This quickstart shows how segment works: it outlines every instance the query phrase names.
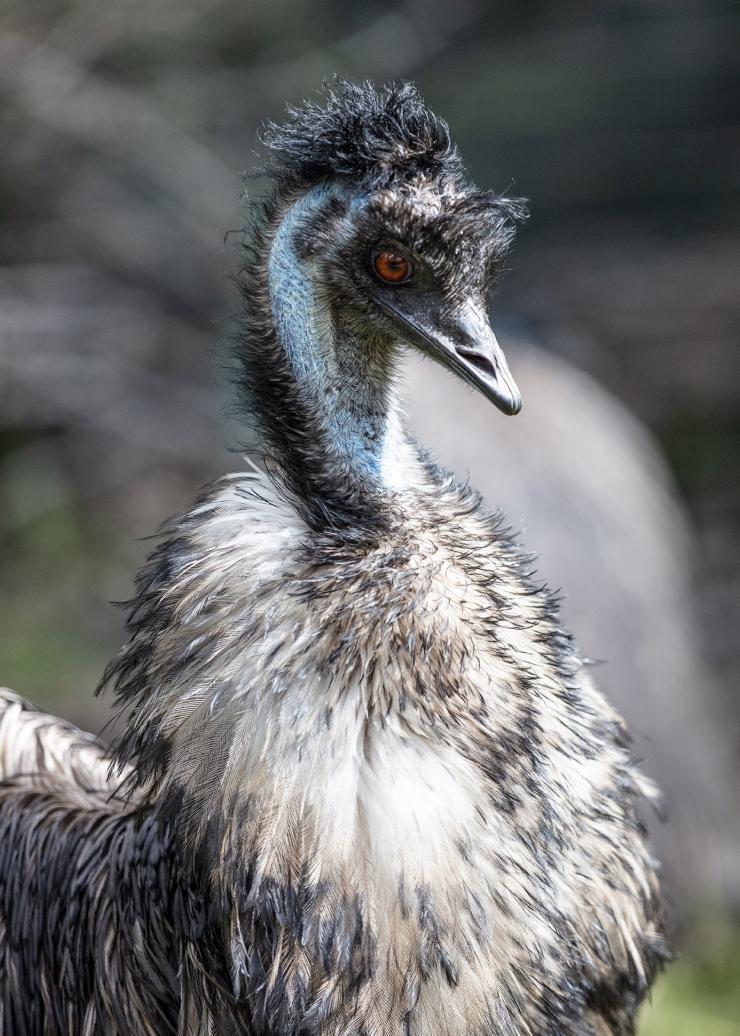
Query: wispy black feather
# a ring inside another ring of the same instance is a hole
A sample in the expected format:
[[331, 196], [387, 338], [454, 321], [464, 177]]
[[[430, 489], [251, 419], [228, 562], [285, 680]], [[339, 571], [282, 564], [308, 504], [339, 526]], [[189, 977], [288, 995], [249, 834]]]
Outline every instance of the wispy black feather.
[[282, 188], [315, 184], [327, 179], [344, 179], [374, 187], [384, 187], [395, 178], [408, 179], [420, 173], [432, 177], [444, 175], [453, 182], [463, 184], [463, 164], [453, 143], [447, 123], [428, 108], [414, 85], [408, 82], [378, 86], [370, 82], [358, 83], [337, 79], [326, 87], [320, 103], [306, 102], [288, 109], [288, 116], [282, 124], [269, 123], [263, 135], [263, 142], [269, 154], [265, 171], [275, 178]]

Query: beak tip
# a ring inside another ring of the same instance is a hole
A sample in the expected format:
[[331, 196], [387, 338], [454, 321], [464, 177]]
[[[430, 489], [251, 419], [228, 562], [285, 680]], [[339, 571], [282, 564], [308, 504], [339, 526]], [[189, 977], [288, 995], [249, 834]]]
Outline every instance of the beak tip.
[[498, 390], [491, 394], [492, 400], [498, 408], [507, 416], [515, 416], [521, 411], [523, 404], [522, 398], [518, 391], [498, 388]]

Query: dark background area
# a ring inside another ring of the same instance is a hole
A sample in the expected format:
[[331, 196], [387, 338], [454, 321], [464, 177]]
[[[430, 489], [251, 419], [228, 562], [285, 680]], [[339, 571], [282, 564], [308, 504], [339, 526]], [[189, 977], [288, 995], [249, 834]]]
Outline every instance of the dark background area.
[[[563, 0], [414, 0], [404, 3], [199, 0], [4, 0], [0, 5], [0, 679], [40, 704], [99, 729], [109, 713], [91, 694], [105, 662], [123, 639], [122, 614], [107, 603], [129, 596], [132, 576], [150, 546], [141, 539], [190, 500], [197, 486], [242, 462], [227, 450], [242, 434], [228, 411], [227, 341], [239, 303], [229, 279], [238, 265], [244, 171], [254, 170], [257, 127], [333, 73], [378, 79], [414, 78], [431, 106], [447, 118], [475, 181], [529, 197], [533, 215], [521, 232], [497, 306], [506, 335], [535, 343], [543, 355], [590, 374], [648, 428], [667, 462], [685, 536], [672, 563], [685, 571], [674, 597], [702, 673], [685, 692], [701, 712], [705, 698], [724, 764], [707, 781], [733, 802], [740, 744], [740, 478], [740, 11], [730, 0], [622, 0], [591, 5]], [[739, 904], [724, 884], [701, 919], [692, 918], [689, 957], [675, 969], [643, 1031], [714, 1036], [740, 1032], [740, 953], [730, 929]], [[693, 737], [689, 723], [662, 746], [678, 766]], [[533, 482], [536, 442], [517, 476]], [[607, 445], [597, 479], [615, 479]], [[564, 472], [579, 448], [563, 434]], [[645, 623], [656, 631], [671, 618], [656, 612]], [[552, 390], [531, 396], [557, 406]], [[577, 412], [580, 398], [574, 387], [567, 405]], [[259, 182], [246, 180], [247, 195], [260, 192]], [[649, 734], [660, 741], [660, 714]]]

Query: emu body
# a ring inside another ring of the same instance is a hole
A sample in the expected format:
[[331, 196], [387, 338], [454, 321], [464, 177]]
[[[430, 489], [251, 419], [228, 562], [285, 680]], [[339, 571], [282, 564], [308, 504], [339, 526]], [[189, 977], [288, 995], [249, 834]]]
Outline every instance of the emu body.
[[[33, 724], [36, 748], [2, 760], [8, 783], [0, 788], [0, 976], [6, 1030], [42, 1036], [123, 1033], [422, 1036], [632, 1033], [636, 1008], [663, 953], [655, 873], [635, 810], [648, 789], [631, 763], [623, 724], [599, 695], [558, 621], [555, 600], [533, 581], [515, 543], [472, 492], [435, 467], [404, 432], [394, 389], [395, 357], [408, 340], [470, 381], [508, 413], [520, 402], [484, 313], [484, 301], [518, 207], [467, 186], [445, 128], [409, 88], [343, 87], [321, 109], [304, 107], [271, 136], [277, 192], [263, 209], [245, 273], [246, 322], [240, 382], [270, 458], [269, 474], [237, 474], [208, 489], [192, 510], [171, 524], [140, 577], [129, 619], [131, 637], [106, 674], [129, 718], [109, 757], [84, 741], [85, 772], [65, 764], [53, 744], [72, 734], [7, 702], [0, 743]], [[367, 257], [389, 249], [415, 273], [400, 291], [372, 280]]]

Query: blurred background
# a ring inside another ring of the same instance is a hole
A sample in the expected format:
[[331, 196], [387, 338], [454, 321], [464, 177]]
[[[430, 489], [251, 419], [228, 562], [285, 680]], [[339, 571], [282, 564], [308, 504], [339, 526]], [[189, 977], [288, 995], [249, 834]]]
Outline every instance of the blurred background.
[[[474, 479], [492, 507], [502, 506], [550, 583], [564, 588], [566, 615], [586, 656], [605, 661], [595, 676], [635, 730], [637, 755], [665, 791], [667, 823], [648, 818], [665, 870], [681, 958], [660, 982], [642, 1018], [642, 1036], [740, 1034], [740, 476], [740, 10], [732, 0], [613, 0], [591, 5], [570, 0], [408, 0], [402, 3], [292, 0], [0, 0], [0, 679], [44, 707], [99, 731], [109, 718], [109, 705], [91, 696], [104, 664], [123, 639], [123, 614], [108, 602], [126, 599], [158, 523], [187, 505], [200, 484], [243, 463], [232, 450], [244, 439], [230, 412], [226, 347], [239, 303], [230, 278], [238, 267], [244, 172], [252, 170], [258, 125], [332, 76], [415, 79], [432, 107], [446, 117], [476, 182], [531, 198], [532, 217], [521, 234], [497, 303], [495, 325], [526, 399], [522, 416], [509, 422], [432, 366], [409, 360], [410, 421], [444, 461]], [[260, 193], [259, 181], [246, 180], [246, 194]]]

